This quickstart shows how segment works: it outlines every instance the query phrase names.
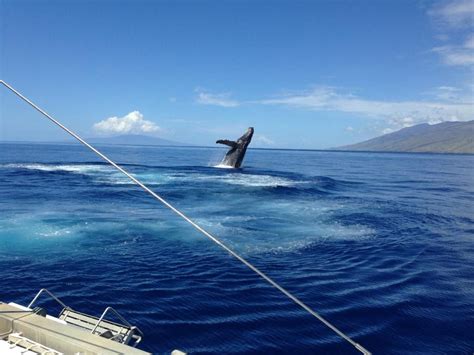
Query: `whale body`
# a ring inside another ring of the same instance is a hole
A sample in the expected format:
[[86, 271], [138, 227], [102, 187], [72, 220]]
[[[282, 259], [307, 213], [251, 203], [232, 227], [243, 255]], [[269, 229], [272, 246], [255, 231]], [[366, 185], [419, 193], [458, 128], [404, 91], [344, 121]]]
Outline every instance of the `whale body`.
[[226, 153], [224, 158], [220, 164], [236, 168], [240, 168], [244, 158], [247, 148], [251, 141], [254, 131], [254, 127], [249, 127], [246, 133], [240, 137], [237, 141], [223, 140], [217, 140], [216, 143], [219, 144], [223, 144], [232, 148]]

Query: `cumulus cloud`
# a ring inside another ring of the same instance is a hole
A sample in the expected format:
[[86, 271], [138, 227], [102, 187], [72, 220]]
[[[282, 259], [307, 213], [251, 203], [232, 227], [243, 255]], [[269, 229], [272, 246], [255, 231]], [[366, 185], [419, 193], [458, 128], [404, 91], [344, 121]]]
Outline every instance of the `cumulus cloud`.
[[403, 127], [423, 122], [438, 122], [450, 120], [469, 120], [474, 118], [474, 106], [472, 99], [464, 101], [459, 100], [417, 101], [384, 101], [362, 98], [350, 93], [343, 93], [331, 87], [317, 87], [312, 90], [291, 94], [280, 97], [264, 100], [259, 102], [266, 105], [279, 105], [315, 111], [333, 111], [357, 114], [387, 121], [399, 127]]
[[239, 106], [239, 102], [230, 98], [231, 94], [229, 93], [214, 94], [206, 91], [198, 87], [195, 91], [196, 91], [197, 95], [196, 102], [200, 104], [207, 105], [211, 105], [225, 107], [235, 107]]
[[106, 119], [96, 123], [93, 126], [94, 130], [98, 133], [106, 135], [123, 134], [151, 134], [160, 131], [160, 127], [153, 122], [144, 119], [143, 115], [138, 111], [133, 111], [122, 117], [110, 117]]

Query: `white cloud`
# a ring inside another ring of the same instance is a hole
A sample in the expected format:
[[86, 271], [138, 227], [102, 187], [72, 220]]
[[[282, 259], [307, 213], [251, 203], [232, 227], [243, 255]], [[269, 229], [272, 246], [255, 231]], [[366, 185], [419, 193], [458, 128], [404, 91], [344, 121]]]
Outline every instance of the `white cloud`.
[[391, 128], [386, 128], [382, 130], [382, 134], [388, 134], [394, 132], [395, 130]]
[[[428, 91], [424, 93], [433, 100], [434, 99], [442, 102], [459, 103], [471, 103], [474, 101], [472, 97], [473, 90], [471, 88], [467, 87], [463, 90], [457, 87], [445, 85], [443, 86], [439, 86]], [[470, 92], [470, 94], [467, 93]], [[468, 96], [471, 95], [471, 97]]]
[[474, 2], [471, 0], [452, 0], [450, 1], [445, 1], [436, 6], [431, 9], [428, 13], [432, 16], [439, 22], [444, 25], [454, 28], [467, 27], [471, 27], [473, 22], [474, 12]]
[[438, 99], [443, 100], [450, 101], [454, 101], [458, 100], [460, 91], [462, 91], [460, 89], [455, 87], [449, 86], [440, 86], [433, 90], [433, 93]]
[[464, 47], [468, 49], [474, 49], [474, 34], [471, 34], [466, 40], [464, 44]]
[[120, 134], [149, 134], [154, 133], [161, 130], [160, 127], [153, 122], [144, 119], [142, 114], [138, 111], [133, 111], [122, 117], [111, 117], [94, 124], [93, 126], [94, 130], [98, 133], [107, 135]]
[[348, 132], [353, 132], [354, 130], [355, 129], [351, 126], [348, 126], [344, 129]]
[[231, 94], [229, 93], [213, 94], [208, 92], [198, 87], [195, 91], [196, 91], [198, 95], [196, 99], [197, 103], [205, 105], [211, 105], [225, 107], [235, 107], [239, 106], [239, 102], [230, 98]]
[[342, 93], [331, 87], [318, 87], [313, 90], [291, 94], [276, 98], [259, 101], [260, 103], [268, 105], [279, 105], [315, 111], [331, 111], [351, 113], [384, 120], [398, 127], [404, 127], [423, 122], [431, 122], [453, 120], [467, 120], [474, 119], [474, 104], [472, 98], [465, 98], [461, 100], [461, 95], [455, 96], [460, 100], [454, 101], [454, 94], [451, 93], [451, 100], [425, 101], [384, 101], [361, 98], [352, 94]]
[[275, 142], [271, 139], [263, 135], [258, 134], [256, 135], [255, 136], [254, 141], [261, 144], [261, 145], [270, 146], [275, 144]]
[[433, 48], [433, 51], [437, 53], [441, 56], [443, 63], [450, 66], [470, 66], [474, 65], [474, 51], [471, 46], [473, 45], [474, 41], [470, 39], [471, 42], [467, 42], [462, 45], [451, 45], [441, 46]]
[[436, 5], [428, 12], [438, 25], [438, 31], [442, 32], [438, 37], [442, 36], [444, 42], [449, 38], [445, 32], [458, 32], [463, 33], [466, 37], [463, 43], [455, 43], [434, 47], [432, 50], [440, 55], [443, 63], [449, 66], [460, 66], [469, 67], [474, 66], [474, 35], [473, 31], [474, 19], [474, 1], [470, 0], [452, 0], [442, 2], [441, 5]]

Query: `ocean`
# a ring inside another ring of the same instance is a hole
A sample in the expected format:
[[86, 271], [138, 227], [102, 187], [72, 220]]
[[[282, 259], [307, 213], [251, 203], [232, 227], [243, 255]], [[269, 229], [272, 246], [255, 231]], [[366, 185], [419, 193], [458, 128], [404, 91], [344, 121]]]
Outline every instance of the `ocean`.
[[[474, 155], [412, 154], [275, 150], [249, 150], [242, 170], [215, 168], [227, 149], [179, 147], [104, 146], [98, 147], [158, 193], [372, 352], [382, 354], [473, 354], [474, 345]], [[48, 288], [74, 309], [99, 316], [110, 305], [146, 334], [140, 348], [155, 353], [165, 353], [177, 348], [191, 353], [262, 354], [358, 354], [351, 346], [264, 281], [85, 148], [74, 144], [4, 144], [0, 144], [0, 301], [27, 304], [39, 289]], [[53, 313], [59, 309], [45, 299], [44, 304]]]

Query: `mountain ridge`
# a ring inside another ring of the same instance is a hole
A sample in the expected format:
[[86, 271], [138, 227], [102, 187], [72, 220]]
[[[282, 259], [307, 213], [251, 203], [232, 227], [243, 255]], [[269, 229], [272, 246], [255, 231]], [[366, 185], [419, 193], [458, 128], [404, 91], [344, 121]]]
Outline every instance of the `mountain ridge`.
[[335, 148], [335, 150], [402, 152], [450, 153], [474, 154], [474, 120], [469, 121], [444, 122], [432, 125], [425, 123], [409, 127], [355, 144], [347, 145]]

